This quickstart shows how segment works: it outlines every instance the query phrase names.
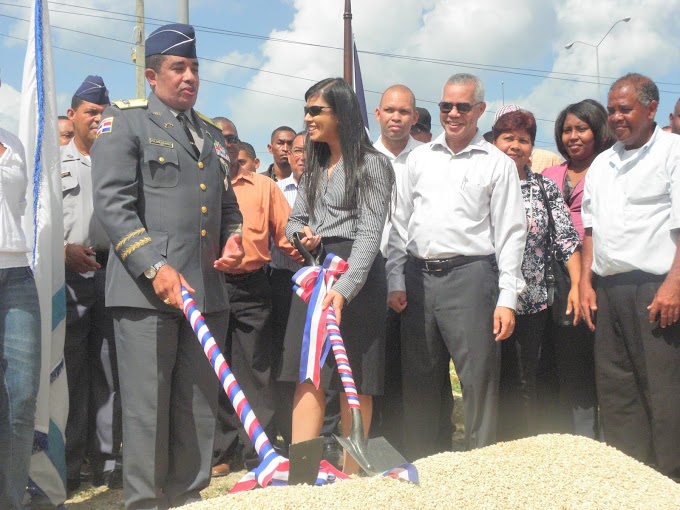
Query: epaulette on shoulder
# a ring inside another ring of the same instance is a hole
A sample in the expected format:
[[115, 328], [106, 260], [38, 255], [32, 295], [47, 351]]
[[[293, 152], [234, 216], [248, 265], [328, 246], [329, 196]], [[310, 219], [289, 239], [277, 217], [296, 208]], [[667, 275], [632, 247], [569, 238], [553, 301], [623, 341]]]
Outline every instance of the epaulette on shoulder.
[[219, 125], [212, 121], [212, 119], [208, 117], [197, 111], [195, 111], [198, 116], [204, 121], [210, 125], [211, 125], [221, 131], [223, 129]]
[[147, 108], [148, 104], [147, 99], [141, 98], [136, 99], [126, 100], [121, 100], [113, 101], [113, 104], [121, 110], [135, 108]]

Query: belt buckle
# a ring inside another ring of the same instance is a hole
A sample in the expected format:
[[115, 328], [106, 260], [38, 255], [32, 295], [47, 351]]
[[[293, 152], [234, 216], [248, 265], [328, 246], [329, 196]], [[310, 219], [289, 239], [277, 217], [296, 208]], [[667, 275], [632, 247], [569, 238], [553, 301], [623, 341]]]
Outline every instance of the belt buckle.
[[427, 272], [438, 272], [443, 271], [441, 267], [434, 266], [430, 267], [430, 262], [431, 262], [436, 265], [437, 261], [431, 261], [426, 259], [425, 262], [425, 268]]

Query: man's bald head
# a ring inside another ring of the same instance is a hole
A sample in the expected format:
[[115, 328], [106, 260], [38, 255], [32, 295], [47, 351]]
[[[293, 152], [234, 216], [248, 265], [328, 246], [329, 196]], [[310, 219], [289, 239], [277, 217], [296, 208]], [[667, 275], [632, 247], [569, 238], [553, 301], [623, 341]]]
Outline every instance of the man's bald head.
[[383, 102], [393, 93], [397, 93], [402, 94], [410, 98], [412, 105], [413, 110], [415, 111], [416, 105], [416, 101], [415, 96], [411, 90], [411, 89], [404, 85], [400, 84], [396, 84], [386, 89], [381, 97], [380, 106], [382, 106]]

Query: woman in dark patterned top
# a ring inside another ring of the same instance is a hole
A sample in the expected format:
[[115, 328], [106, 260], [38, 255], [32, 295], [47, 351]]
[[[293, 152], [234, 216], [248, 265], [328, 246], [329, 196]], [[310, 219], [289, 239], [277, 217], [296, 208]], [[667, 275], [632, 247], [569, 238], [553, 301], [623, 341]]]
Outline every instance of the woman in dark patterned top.
[[578, 289], [580, 266], [579, 236], [573, 225], [562, 195], [554, 182], [544, 178], [543, 182], [549, 203], [545, 203], [537, 180], [542, 176], [533, 173], [528, 165], [536, 134], [536, 125], [534, 117], [530, 112], [519, 110], [504, 114], [495, 123], [493, 129], [494, 145], [509, 156], [516, 164], [520, 180], [527, 218], [527, 238], [522, 266], [526, 287], [518, 299], [516, 325], [512, 336], [502, 342], [499, 419], [498, 424], [498, 440], [509, 440], [534, 435], [537, 431], [537, 416], [536, 407], [537, 395], [536, 376], [543, 341], [549, 322], [545, 276], [545, 258], [549, 237], [548, 206], [552, 212], [557, 232], [557, 245], [565, 260], [572, 282], [567, 311], [574, 314], [574, 324], [580, 320]]
[[[311, 252], [322, 247], [324, 254], [333, 253], [347, 260], [349, 268], [336, 282], [324, 301], [325, 306], [333, 303], [357, 386], [366, 435], [370, 426], [372, 411], [372, 395], [380, 395], [383, 391], [385, 344], [386, 280], [383, 257], [378, 256], [381, 236], [393, 192], [394, 172], [388, 160], [373, 148], [362, 123], [358, 101], [354, 93], [342, 78], [322, 80], [306, 92], [305, 122], [308, 130], [306, 145], [306, 166], [286, 231], [289, 240], [297, 233], [303, 234], [302, 244]], [[321, 371], [321, 385], [318, 390], [310, 382], [298, 382], [302, 339], [307, 306], [294, 294], [285, 341], [280, 380], [297, 382], [293, 412], [292, 443], [318, 437], [322, 426], [325, 406], [325, 389], [331, 387], [343, 392], [333, 355], [329, 354]], [[347, 435], [352, 424], [345, 393], [340, 393], [342, 434]], [[345, 455], [344, 472], [357, 472], [358, 466]]]

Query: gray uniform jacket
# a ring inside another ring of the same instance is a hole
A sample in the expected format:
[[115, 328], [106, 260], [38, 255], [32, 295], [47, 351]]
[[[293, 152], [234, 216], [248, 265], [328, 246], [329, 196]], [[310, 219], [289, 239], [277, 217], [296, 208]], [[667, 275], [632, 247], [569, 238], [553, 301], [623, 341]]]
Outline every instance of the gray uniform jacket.
[[91, 166], [90, 158], [81, 154], [75, 146], [75, 139], [72, 139], [67, 145], [60, 148], [64, 220], [64, 240], [69, 243], [82, 244], [97, 250], [104, 250], [109, 248], [109, 240], [94, 212]]
[[104, 111], [92, 152], [95, 211], [111, 242], [111, 253], [107, 267], [106, 306], [134, 307], [173, 311], [155, 295], [151, 282], [143, 275], [144, 271], [161, 260], [165, 260], [182, 275], [196, 291], [194, 297], [199, 308], [206, 313], [228, 309], [228, 300], [225, 279], [213, 266], [229, 236], [241, 230], [242, 218], [233, 189], [224, 185], [228, 161], [222, 133], [216, 126], [197, 116], [193, 119], [204, 136], [203, 148], [198, 160], [182, 127], [167, 106], [152, 92], [147, 101], [116, 102]]

